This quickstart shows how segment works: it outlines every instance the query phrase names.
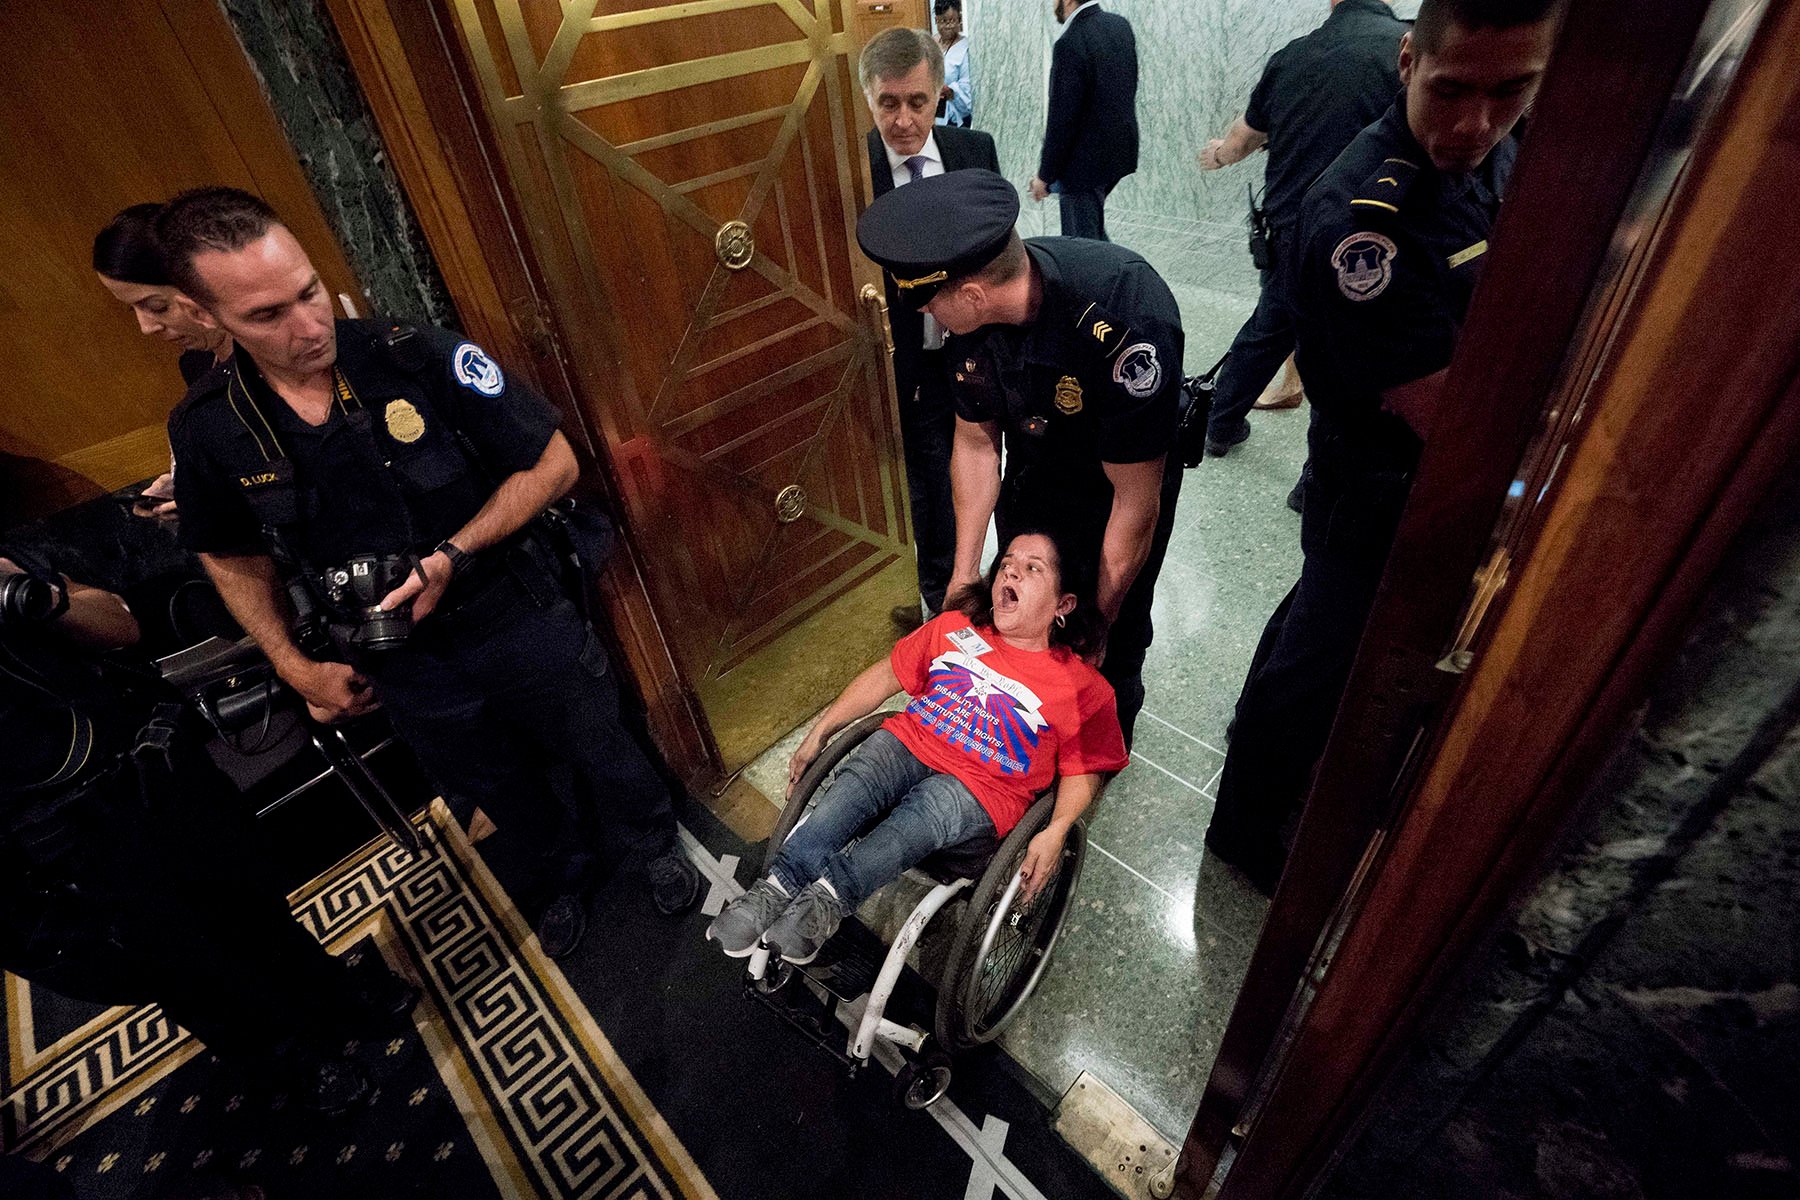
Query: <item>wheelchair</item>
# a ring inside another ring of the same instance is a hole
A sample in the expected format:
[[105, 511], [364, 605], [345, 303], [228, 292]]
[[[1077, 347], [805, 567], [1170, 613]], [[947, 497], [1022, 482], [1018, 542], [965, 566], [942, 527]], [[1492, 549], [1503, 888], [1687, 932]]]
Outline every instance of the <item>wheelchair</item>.
[[[1021, 1010], [1046, 972], [1078, 885], [1086, 850], [1085, 824], [1078, 819], [1065, 840], [1060, 863], [1030, 903], [1019, 902], [1019, 869], [1031, 839], [1048, 825], [1053, 809], [1053, 792], [1040, 794], [1004, 839], [987, 838], [934, 852], [905, 875], [927, 889], [883, 954], [879, 939], [849, 919], [813, 961], [797, 968], [759, 947], [747, 958], [747, 989], [767, 1002], [817, 1044], [858, 1072], [885, 1043], [894, 1047], [902, 1058], [893, 1091], [906, 1108], [925, 1109], [947, 1093], [952, 1073], [951, 1055], [994, 1041]], [[909, 958], [930, 924], [947, 909], [956, 929], [937, 988], [931, 1029], [889, 1019], [888, 1008]], [[797, 783], [768, 842], [761, 870], [766, 875], [786, 840], [828, 784], [839, 765], [893, 713], [883, 711], [853, 721], [826, 746]], [[784, 1004], [776, 997], [794, 994], [801, 985], [812, 995], [813, 1004]], [[839, 1024], [849, 1030], [842, 1050], [833, 1043]], [[811, 1019], [796, 1019], [810, 1007]]]

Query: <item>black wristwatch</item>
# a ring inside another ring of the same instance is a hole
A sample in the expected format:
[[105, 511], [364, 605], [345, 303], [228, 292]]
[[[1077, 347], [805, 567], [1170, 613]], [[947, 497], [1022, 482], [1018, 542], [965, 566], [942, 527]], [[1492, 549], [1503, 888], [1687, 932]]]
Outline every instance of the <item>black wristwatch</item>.
[[447, 539], [438, 544], [433, 553], [443, 553], [449, 560], [453, 577], [465, 569], [472, 561], [472, 555], [456, 545]]

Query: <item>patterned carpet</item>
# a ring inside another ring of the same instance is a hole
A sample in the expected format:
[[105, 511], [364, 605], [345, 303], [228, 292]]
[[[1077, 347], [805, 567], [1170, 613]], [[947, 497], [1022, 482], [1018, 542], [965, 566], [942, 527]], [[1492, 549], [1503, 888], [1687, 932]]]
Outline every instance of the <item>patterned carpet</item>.
[[225, 1181], [254, 1182], [279, 1197], [690, 1198], [712, 1200], [716, 1194], [556, 967], [542, 957], [515, 909], [438, 801], [422, 822], [429, 854], [417, 863], [385, 841], [369, 844], [293, 896], [295, 913], [334, 952], [379, 955], [425, 991], [408, 1035], [350, 1049], [376, 1087], [368, 1104], [338, 1119], [308, 1115], [266, 1083], [226, 1069], [151, 1006], [94, 1011], [41, 995], [8, 975], [4, 1000], [9, 1045], [0, 1086], [0, 1136], [8, 1150], [52, 1166], [82, 1197], [202, 1197]]

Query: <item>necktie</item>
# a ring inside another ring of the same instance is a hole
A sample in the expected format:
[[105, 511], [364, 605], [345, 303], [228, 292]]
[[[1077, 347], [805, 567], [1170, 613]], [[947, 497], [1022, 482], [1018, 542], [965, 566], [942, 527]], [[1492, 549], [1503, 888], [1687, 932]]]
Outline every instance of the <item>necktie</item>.
[[917, 155], [907, 158], [904, 164], [910, 172], [909, 182], [922, 178], [925, 166], [929, 159], [922, 155]]

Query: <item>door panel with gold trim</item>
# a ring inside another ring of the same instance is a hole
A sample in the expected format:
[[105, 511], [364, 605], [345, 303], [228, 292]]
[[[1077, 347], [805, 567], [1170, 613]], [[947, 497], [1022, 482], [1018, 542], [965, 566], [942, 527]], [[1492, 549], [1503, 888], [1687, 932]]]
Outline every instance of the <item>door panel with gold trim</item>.
[[457, 0], [454, 12], [559, 313], [568, 356], [581, 374], [591, 416], [607, 439], [632, 525], [649, 564], [654, 597], [685, 677], [705, 708], [729, 770], [832, 697], [850, 676], [887, 649], [886, 608], [915, 594], [897, 431], [881, 343], [862, 302], [852, 240], [861, 167], [845, 10], [839, 0], [699, 0], [658, 5], [540, 0]]

